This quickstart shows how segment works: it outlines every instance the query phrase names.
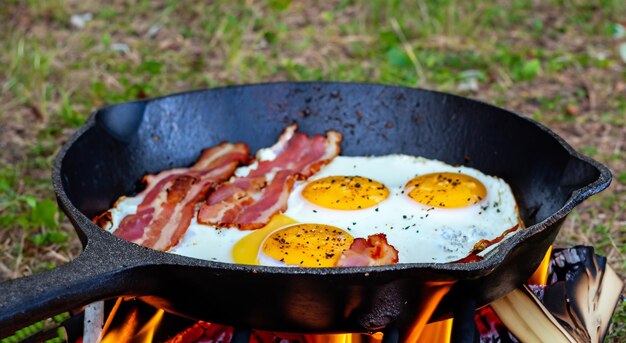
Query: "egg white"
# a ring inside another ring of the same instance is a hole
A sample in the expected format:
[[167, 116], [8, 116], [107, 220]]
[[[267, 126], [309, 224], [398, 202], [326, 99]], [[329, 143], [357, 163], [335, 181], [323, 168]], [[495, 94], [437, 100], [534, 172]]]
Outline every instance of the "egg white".
[[[455, 261], [467, 256], [477, 242], [483, 239], [492, 240], [519, 223], [515, 200], [509, 186], [501, 179], [485, 175], [476, 169], [460, 166], [452, 166], [439, 161], [404, 155], [389, 155], [376, 157], [357, 157], [339, 156], [308, 180], [297, 184], [289, 198], [288, 208], [285, 215], [300, 222], [318, 223], [336, 226], [345, 230], [355, 237], [366, 237], [373, 234], [382, 233], [386, 234], [388, 242], [399, 251], [399, 263], [443, 263]], [[368, 208], [356, 210], [334, 210], [315, 205], [303, 198], [302, 191], [308, 182], [332, 175], [356, 175], [373, 179], [386, 185], [390, 192], [389, 197], [378, 205]], [[478, 179], [487, 188], [487, 197], [477, 204], [461, 208], [437, 208], [423, 205], [411, 199], [403, 190], [406, 183], [416, 176], [436, 172], [462, 173]]]
[[[475, 244], [482, 239], [490, 240], [498, 237], [506, 230], [518, 224], [518, 215], [515, 200], [509, 186], [499, 178], [488, 176], [475, 169], [461, 166], [452, 166], [439, 161], [405, 155], [388, 155], [375, 157], [360, 157], [338, 156], [307, 181], [297, 182], [288, 200], [288, 210], [283, 214], [302, 223], [315, 223], [331, 225], [344, 229], [355, 238], [380, 233], [386, 234], [388, 242], [399, 251], [399, 263], [421, 263], [425, 262], [444, 263], [455, 261], [467, 256]], [[302, 197], [302, 191], [308, 182], [332, 175], [367, 177], [382, 183], [391, 191], [389, 197], [377, 205], [369, 208], [356, 210], [334, 210], [314, 205]], [[475, 205], [454, 209], [434, 208], [416, 202], [404, 194], [403, 188], [412, 177], [435, 172], [462, 173], [478, 179], [487, 189], [487, 197]], [[208, 225], [199, 224], [194, 217], [181, 241], [167, 252], [201, 259], [234, 263], [231, 252], [234, 244], [254, 231], [239, 230], [235, 228], [223, 229]], [[107, 231], [114, 232], [125, 216], [136, 213], [138, 204], [142, 202], [142, 196], [120, 198], [111, 212], [112, 221]], [[285, 265], [278, 261], [268, 261], [269, 257], [261, 252], [259, 256], [263, 265]], [[251, 167], [243, 167], [235, 175], [246, 175]]]

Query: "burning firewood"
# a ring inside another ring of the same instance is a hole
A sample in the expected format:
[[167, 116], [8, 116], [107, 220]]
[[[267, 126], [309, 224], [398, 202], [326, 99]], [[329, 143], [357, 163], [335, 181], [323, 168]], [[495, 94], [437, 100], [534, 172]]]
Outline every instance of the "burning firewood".
[[611, 318], [619, 299], [624, 283], [606, 262], [606, 258], [595, 255], [592, 247], [579, 246], [572, 248], [559, 250], [554, 252], [550, 261], [547, 285], [541, 286], [523, 287], [500, 299], [489, 304], [501, 321], [516, 338], [524, 342], [542, 341], [547, 342], [602, 342], [607, 332]]

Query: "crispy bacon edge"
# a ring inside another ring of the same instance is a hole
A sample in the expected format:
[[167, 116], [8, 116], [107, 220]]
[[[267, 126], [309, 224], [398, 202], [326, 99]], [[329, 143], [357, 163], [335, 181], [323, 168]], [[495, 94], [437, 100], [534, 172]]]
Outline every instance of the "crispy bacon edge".
[[[223, 143], [217, 146], [204, 150], [196, 163], [189, 168], [177, 168], [164, 171], [155, 175], [146, 175], [143, 180], [147, 187], [139, 194], [143, 199], [135, 214], [124, 217], [114, 234], [119, 237], [137, 244], [159, 250], [165, 251], [177, 244], [186, 231], [193, 217], [196, 206], [216, 184], [230, 178], [239, 164], [249, 161], [249, 148], [243, 143]], [[94, 218], [94, 222], [102, 228], [107, 228], [111, 221], [111, 213], [108, 211]]]
[[455, 261], [449, 262], [450, 263], [464, 263], [477, 262], [483, 260], [484, 258], [478, 254], [489, 247], [500, 242], [509, 234], [516, 231], [521, 228], [522, 229], [524, 228], [523, 224], [520, 218], [520, 224], [515, 224], [512, 228], [505, 230], [502, 234], [495, 238], [491, 240], [483, 239], [479, 240], [473, 247], [467, 256]]
[[388, 265], [398, 263], [398, 251], [391, 245], [387, 242], [386, 235], [382, 233], [367, 236], [367, 240], [363, 238], [356, 238], [351, 245], [349, 249], [345, 250], [338, 261], [336, 266], [339, 267], [376, 266]]
[[339, 154], [339, 144], [342, 139], [342, 135], [335, 131], [327, 131], [326, 136], [318, 135], [309, 138], [306, 134], [295, 132], [298, 127], [294, 124], [286, 128], [275, 145], [269, 148], [277, 157], [268, 161], [258, 161], [257, 167], [249, 172], [248, 176], [236, 177], [225, 183], [221, 184], [209, 196], [206, 203], [201, 208], [198, 214], [198, 223], [227, 228], [237, 227], [242, 230], [253, 230], [265, 226], [275, 214], [286, 211], [288, 198], [296, 180], [306, 179], [318, 171], [326, 164]]

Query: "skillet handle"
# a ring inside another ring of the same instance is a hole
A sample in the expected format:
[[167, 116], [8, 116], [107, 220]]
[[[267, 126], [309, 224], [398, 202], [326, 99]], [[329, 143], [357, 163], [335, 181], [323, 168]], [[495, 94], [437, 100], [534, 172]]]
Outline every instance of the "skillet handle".
[[77, 308], [95, 301], [126, 294], [131, 292], [130, 278], [125, 276], [134, 268], [120, 269], [115, 262], [115, 258], [97, 255], [94, 249], [88, 244], [83, 252], [74, 260], [57, 268], [21, 278], [0, 283], [0, 338], [12, 335], [15, 331], [33, 323], [72, 309]]

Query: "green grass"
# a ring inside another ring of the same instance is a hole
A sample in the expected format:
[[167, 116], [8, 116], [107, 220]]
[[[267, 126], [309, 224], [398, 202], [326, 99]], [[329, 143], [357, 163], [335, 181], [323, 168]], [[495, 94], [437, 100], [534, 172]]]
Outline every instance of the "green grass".
[[[622, 275], [626, 275], [624, 231], [626, 192], [626, 148], [618, 144], [626, 135], [626, 97], [617, 95], [626, 93], [626, 65], [616, 48], [626, 35], [622, 25], [626, 12], [626, 3], [621, 0], [574, 0], [428, 1], [373, 1], [339, 0], [312, 5], [290, 0], [214, 2], [129, 0], [107, 3], [52, 0], [7, 0], [0, 8], [0, 142], [0, 193], [0, 241], [1, 245], [0, 266], [13, 272], [12, 276], [44, 269], [63, 261], [46, 256], [51, 249], [69, 260], [80, 250], [76, 236], [55, 205], [49, 176], [54, 155], [67, 136], [83, 123], [89, 113], [107, 104], [206, 87], [281, 80], [331, 80], [377, 82], [429, 88], [468, 95], [524, 113], [553, 128], [579, 150], [609, 165], [616, 177], [610, 189], [584, 203], [571, 217], [558, 241], [569, 244], [589, 243], [605, 254]], [[92, 13], [94, 18], [81, 29], [71, 26], [71, 14]], [[612, 334], [615, 341], [626, 337], [624, 326], [616, 325]], [[623, 308], [617, 318], [625, 316]]]

